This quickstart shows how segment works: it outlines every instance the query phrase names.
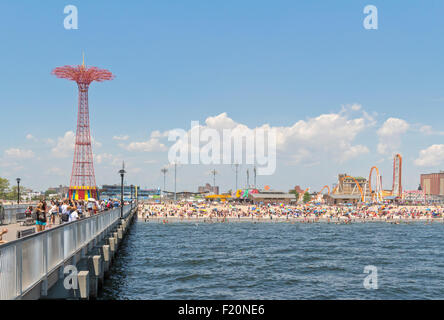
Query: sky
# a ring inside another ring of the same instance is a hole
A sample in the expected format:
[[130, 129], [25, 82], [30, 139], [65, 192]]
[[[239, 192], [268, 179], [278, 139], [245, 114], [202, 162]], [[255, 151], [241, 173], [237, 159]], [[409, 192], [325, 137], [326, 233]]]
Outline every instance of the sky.
[[[81, 64], [84, 50], [86, 64], [110, 70], [116, 76], [113, 81], [90, 84], [89, 101], [95, 172], [98, 185], [119, 183], [118, 171], [124, 160], [127, 172], [126, 183], [148, 188], [163, 187], [161, 168], [168, 166], [166, 189], [173, 190], [173, 172], [167, 153], [175, 142], [167, 140], [168, 132], [175, 129], [191, 130], [191, 121], [198, 121], [203, 128], [237, 128], [251, 130], [265, 126], [277, 130], [277, 162], [274, 174], [256, 177], [258, 185], [286, 191], [297, 185], [315, 191], [337, 182], [338, 172], [367, 177], [372, 166], [377, 166], [381, 172], [384, 188], [391, 189], [393, 154], [400, 153], [403, 157], [403, 185], [405, 189], [417, 189], [420, 174], [444, 170], [444, 43], [442, 37], [444, 26], [442, 1], [299, 1], [201, 0], [179, 1], [43, 1], [4, 0], [0, 3], [1, 73], [0, 176], [12, 180], [19, 176], [24, 186], [42, 191], [51, 186], [68, 185], [71, 172], [77, 113], [77, 88], [75, 84], [51, 75], [51, 71], [57, 66]], [[216, 182], [224, 192], [235, 187], [235, 172], [232, 165], [180, 164], [177, 169], [177, 190], [197, 191], [197, 186], [212, 182], [211, 169], [217, 169]], [[364, 29], [364, 6], [375, 5], [378, 11], [378, 29]], [[78, 8], [78, 29], [66, 30], [64, 26], [66, 4]], [[239, 171], [239, 186], [246, 185], [246, 170], [253, 166], [242, 164]]]

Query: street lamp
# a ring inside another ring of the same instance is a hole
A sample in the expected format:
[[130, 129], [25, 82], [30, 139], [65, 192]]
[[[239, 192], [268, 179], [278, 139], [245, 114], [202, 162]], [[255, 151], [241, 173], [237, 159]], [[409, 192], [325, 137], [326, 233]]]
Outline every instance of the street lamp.
[[134, 185], [131, 184], [130, 188], [132, 189], [130, 189], [131, 195], [130, 199], [131, 198], [130, 202], [131, 200], [131, 208], [132, 210], [133, 202], [133, 189]]
[[165, 188], [166, 174], [168, 171], [168, 169], [166, 168], [162, 168], [161, 171], [162, 172], [164, 176], [164, 180], [163, 189], [161, 193], [161, 204], [162, 202], [162, 201], [164, 197], [164, 193], [166, 189]]
[[123, 218], [123, 206], [124, 202], [123, 201], [124, 187], [123, 182], [124, 184], [124, 174], [127, 172], [124, 169], [124, 163], [123, 161], [122, 169], [118, 171], [121, 177], [121, 207], [120, 218]]
[[16, 179], [17, 183], [17, 194], [18, 192], [17, 200], [17, 204], [21, 203], [20, 202], [20, 183], [21, 179], [19, 178]]

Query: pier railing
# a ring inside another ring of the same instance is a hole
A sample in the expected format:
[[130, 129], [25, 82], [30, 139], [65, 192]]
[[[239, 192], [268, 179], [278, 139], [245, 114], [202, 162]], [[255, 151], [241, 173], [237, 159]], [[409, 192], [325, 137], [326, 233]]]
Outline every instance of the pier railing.
[[25, 211], [27, 207], [27, 205], [8, 205], [3, 207], [5, 211], [0, 210], [0, 224], [11, 224], [16, 223], [18, 219], [23, 219], [25, 216]]
[[[120, 219], [120, 207], [118, 207], [87, 218], [64, 224], [32, 235], [24, 238], [15, 240], [0, 246], [0, 300], [13, 299], [19, 297], [30, 290], [41, 281], [45, 279], [47, 275], [63, 265], [65, 261], [78, 252], [97, 236], [108, 229], [113, 227]], [[131, 210], [131, 205], [126, 205], [123, 210], [124, 218], [128, 216]]]

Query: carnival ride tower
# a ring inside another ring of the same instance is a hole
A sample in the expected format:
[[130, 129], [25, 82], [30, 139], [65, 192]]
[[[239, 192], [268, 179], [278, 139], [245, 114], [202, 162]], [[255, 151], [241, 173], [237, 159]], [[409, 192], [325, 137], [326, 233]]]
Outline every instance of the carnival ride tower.
[[392, 196], [398, 197], [402, 196], [402, 158], [400, 154], [396, 154], [394, 158], [393, 171], [393, 177]]
[[74, 156], [69, 191], [69, 198], [72, 199], [86, 200], [90, 198], [98, 199], [98, 192], [95, 177], [91, 141], [89, 116], [88, 93], [89, 86], [93, 81], [102, 82], [107, 80], [111, 80], [115, 77], [110, 71], [93, 67], [89, 67], [85, 66], [84, 59], [82, 65], [57, 67], [51, 73], [57, 77], [77, 82], [78, 88], [78, 109], [77, 124]]

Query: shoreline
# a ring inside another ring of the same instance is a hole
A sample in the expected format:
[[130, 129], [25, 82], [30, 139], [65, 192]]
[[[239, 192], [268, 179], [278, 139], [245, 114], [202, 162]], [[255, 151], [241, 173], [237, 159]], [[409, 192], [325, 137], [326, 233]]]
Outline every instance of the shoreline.
[[380, 223], [401, 224], [424, 223], [422, 224], [444, 223], [444, 218], [422, 218], [414, 219], [398, 218], [394, 219], [374, 218], [370, 218], [366, 219], [362, 218], [353, 218], [349, 219], [344, 217], [336, 218], [317, 218], [289, 217], [288, 219], [285, 217], [274, 217], [271, 219], [268, 217], [239, 217], [241, 218], [236, 217], [218, 218], [214, 217], [210, 219], [209, 217], [183, 217], [183, 218], [175, 216], [161, 217], [152, 217], [146, 218], [141, 215], [138, 215], [138, 220], [142, 222], [151, 223], [198, 223], [280, 223], [316, 223], [339, 224], [364, 223]]

